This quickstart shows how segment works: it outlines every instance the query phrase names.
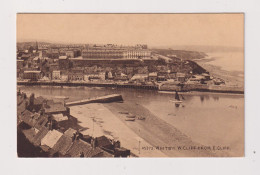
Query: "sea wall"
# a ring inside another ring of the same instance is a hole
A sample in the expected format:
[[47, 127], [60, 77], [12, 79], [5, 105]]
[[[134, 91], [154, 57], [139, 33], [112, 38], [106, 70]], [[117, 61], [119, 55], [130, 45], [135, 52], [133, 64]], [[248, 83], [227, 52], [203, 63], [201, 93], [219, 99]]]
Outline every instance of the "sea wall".
[[126, 84], [106, 83], [101, 83], [97, 82], [93, 83], [87, 82], [31, 82], [19, 81], [18, 80], [17, 85], [34, 86], [42, 86], [40, 85], [49, 86], [76, 86], [97, 87], [103, 87], [122, 88], [143, 89], [152, 90], [173, 91], [191, 91], [210, 92], [229, 93], [233, 93], [244, 94], [244, 88], [235, 86], [217, 85], [195, 84], [183, 84], [179, 85], [175, 84], [164, 84], [160, 86], [154, 85], [146, 85], [130, 84]]

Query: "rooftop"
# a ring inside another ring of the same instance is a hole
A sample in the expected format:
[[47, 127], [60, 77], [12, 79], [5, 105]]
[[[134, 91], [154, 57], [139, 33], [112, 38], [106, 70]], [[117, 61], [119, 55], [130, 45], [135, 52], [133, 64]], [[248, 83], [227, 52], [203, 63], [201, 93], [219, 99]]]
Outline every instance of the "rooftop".
[[62, 135], [62, 133], [56, 130], [50, 130], [41, 141], [41, 145], [45, 145], [51, 148], [55, 147], [54, 146], [60, 138]]
[[73, 143], [72, 138], [68, 136], [65, 134], [63, 134], [52, 148], [55, 151], [53, 152], [58, 152], [62, 154], [64, 156], [65, 156], [68, 150], [69, 150]]
[[45, 100], [42, 96], [40, 96], [34, 99], [34, 104], [36, 105], [43, 104]]
[[64, 115], [60, 113], [58, 114], [53, 114], [54, 121], [55, 120], [58, 122], [68, 120], [68, 117], [66, 116], [62, 116]]
[[47, 101], [47, 105], [49, 105], [43, 109], [45, 109], [45, 113], [49, 113], [62, 112], [66, 112], [67, 110], [67, 109], [64, 105], [64, 104], [60, 102], [56, 103], [52, 102], [53, 103], [49, 102], [49, 104]]
[[85, 154], [84, 155], [84, 157], [105, 157], [103, 156], [109, 157], [113, 157], [112, 155], [108, 153], [104, 154], [104, 151], [101, 149], [97, 147], [96, 148], [92, 148], [90, 144], [79, 139], [80, 140], [75, 140], [73, 144], [67, 153], [67, 155], [71, 156], [72, 157], [80, 157], [81, 153]]

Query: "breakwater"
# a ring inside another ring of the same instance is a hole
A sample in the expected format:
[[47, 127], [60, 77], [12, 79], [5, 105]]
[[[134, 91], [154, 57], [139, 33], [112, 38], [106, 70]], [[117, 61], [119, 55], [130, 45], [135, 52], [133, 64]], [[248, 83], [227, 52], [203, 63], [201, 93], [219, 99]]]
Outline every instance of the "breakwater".
[[83, 105], [85, 104], [92, 103], [104, 103], [115, 102], [119, 101], [117, 102], [123, 101], [122, 95], [118, 94], [110, 94], [112, 95], [108, 95], [94, 98], [85, 99], [71, 102], [67, 102], [66, 105], [67, 106]]

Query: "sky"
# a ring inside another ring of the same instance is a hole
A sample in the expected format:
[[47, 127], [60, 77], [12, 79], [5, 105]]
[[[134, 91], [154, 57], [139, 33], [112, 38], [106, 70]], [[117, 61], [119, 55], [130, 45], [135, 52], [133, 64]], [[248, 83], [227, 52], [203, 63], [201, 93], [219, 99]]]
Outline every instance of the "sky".
[[61, 43], [90, 43], [105, 44], [109, 43], [114, 44], [132, 45], [139, 44], [148, 44], [148, 46], [174, 46], [189, 45], [239, 47], [243, 47], [244, 37], [244, 14], [17, 14], [17, 41], [43, 41]]

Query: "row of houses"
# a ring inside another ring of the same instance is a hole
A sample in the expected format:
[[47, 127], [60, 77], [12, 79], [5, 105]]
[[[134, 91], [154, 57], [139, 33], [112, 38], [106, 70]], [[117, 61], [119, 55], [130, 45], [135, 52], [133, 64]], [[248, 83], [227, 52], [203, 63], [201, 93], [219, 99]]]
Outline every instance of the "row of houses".
[[127, 80], [136, 81], [151, 81], [149, 82], [165, 81], [168, 79], [173, 79], [177, 80], [181, 82], [185, 82], [186, 80], [186, 76], [184, 73], [172, 72], [168, 73], [162, 72], [155, 72], [143, 74], [134, 74], [134, 75], [129, 77], [129, 76], [123, 73], [117, 74], [110, 72], [85, 73], [81, 72], [72, 72], [56, 70], [52, 71], [51, 75], [47, 76], [43, 75], [42, 71], [36, 70], [29, 70], [23, 72], [23, 79], [27, 79], [35, 81], [42, 80], [42, 81], [49, 80], [73, 81], [84, 81], [99, 80], [103, 81], [108, 79], [118, 81], [129, 81]]
[[118, 74], [114, 74], [111, 72], [107, 72], [91, 73], [85, 74], [81, 72], [72, 72], [56, 70], [52, 72], [51, 76], [47, 77], [46, 76], [44, 77], [41, 71], [35, 70], [31, 70], [29, 71], [24, 71], [23, 74], [23, 79], [27, 79], [35, 81], [42, 80], [42, 81], [47, 80], [51, 80], [72, 81], [82, 81], [99, 80], [103, 81], [108, 79], [117, 81], [129, 81], [127, 80], [136, 81], [151, 81], [149, 82], [165, 81], [168, 79], [175, 79], [183, 83], [186, 79], [185, 74], [181, 73], [173, 72], [165, 74], [164, 72], [158, 72], [160, 73], [154, 72], [146, 74], [136, 74], [131, 77], [130, 77], [123, 73]]

